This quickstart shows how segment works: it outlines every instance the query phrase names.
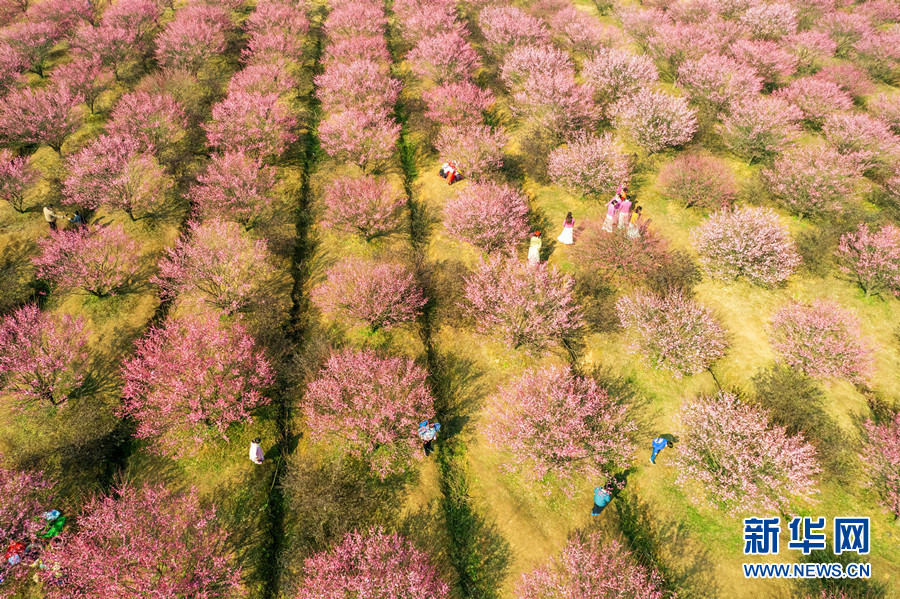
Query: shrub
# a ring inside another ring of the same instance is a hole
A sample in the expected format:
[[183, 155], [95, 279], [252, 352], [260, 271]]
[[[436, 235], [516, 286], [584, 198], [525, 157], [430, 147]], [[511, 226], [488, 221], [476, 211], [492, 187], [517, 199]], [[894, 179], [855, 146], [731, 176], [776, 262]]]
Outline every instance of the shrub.
[[316, 377], [308, 386], [303, 402], [303, 410], [312, 440], [326, 442], [342, 454], [347, 453], [362, 461], [380, 478], [407, 471], [414, 457], [418, 458], [421, 443], [416, 435], [418, 423], [434, 416], [433, 405], [434, 399], [426, 384], [427, 372], [409, 359], [380, 357], [372, 350], [360, 351], [350, 349], [332, 353]]
[[795, 500], [814, 502], [818, 493], [814, 477], [820, 472], [814, 447], [805, 442], [801, 436], [789, 436], [783, 427], [770, 425], [768, 412], [742, 403], [731, 393], [720, 391], [716, 396], [690, 399], [683, 404], [679, 416], [683, 436], [679, 449], [674, 455], [678, 472], [677, 483], [693, 503], [741, 513], [756, 513], [762, 511], [788, 512]]
[[686, 99], [644, 89], [627, 99], [618, 101], [612, 109], [615, 128], [622, 128], [633, 140], [647, 152], [652, 154], [668, 147], [680, 146], [690, 141], [697, 130], [696, 111], [688, 106]]
[[275, 198], [274, 190], [276, 174], [274, 167], [263, 165], [259, 160], [248, 156], [242, 152], [226, 152], [213, 156], [207, 167], [206, 172], [197, 176], [197, 184], [191, 188], [188, 195], [203, 216], [231, 220], [240, 224], [247, 230], [251, 229], [268, 213]]
[[726, 207], [736, 200], [737, 190], [733, 174], [725, 161], [706, 154], [689, 153], [681, 155], [665, 165], [660, 172], [658, 182], [663, 193], [669, 200], [677, 202], [687, 208], [697, 207], [709, 210]]
[[626, 418], [626, 407], [593, 380], [575, 376], [566, 367], [553, 366], [534, 371], [527, 371], [520, 377], [506, 384], [491, 401], [492, 407], [484, 429], [490, 444], [503, 453], [502, 469], [522, 472], [529, 485], [539, 483], [549, 495], [555, 484], [561, 484], [565, 493], [572, 498], [577, 486], [587, 478], [599, 487], [612, 483], [614, 471], [627, 468], [634, 448], [630, 439], [637, 427]]
[[326, 281], [312, 290], [312, 300], [323, 311], [337, 317], [343, 317], [355, 324], [360, 323], [374, 330], [386, 330], [417, 318], [426, 302], [422, 291], [415, 279], [414, 274], [401, 264], [375, 262], [357, 258], [347, 258], [330, 268], [326, 274]]
[[802, 216], [813, 216], [842, 211], [844, 206], [857, 200], [854, 190], [859, 178], [851, 161], [832, 150], [818, 146], [801, 146], [787, 151], [776, 161], [771, 169], [763, 171], [763, 175], [767, 182], [772, 193], [782, 201], [787, 208]]
[[381, 599], [402, 599], [413, 596], [421, 596], [436, 599], [446, 599], [449, 595], [449, 586], [440, 579], [436, 570], [425, 553], [415, 548], [412, 543], [396, 533], [388, 534], [377, 528], [362, 533], [356, 532], [349, 533], [331, 550], [312, 555], [305, 560], [303, 569], [304, 575], [294, 599], [316, 599], [361, 596], [371, 594]]
[[153, 439], [152, 451], [175, 459], [195, 455], [205, 441], [220, 438], [228, 441], [227, 430], [234, 423], [252, 421], [250, 411], [271, 401], [260, 393], [274, 381], [274, 372], [263, 352], [240, 323], [224, 325], [214, 312], [167, 319], [162, 326], [153, 326], [143, 338], [136, 340], [134, 356], [123, 361], [122, 372], [124, 381], [122, 415], [134, 418], [137, 422], [136, 438]]
[[658, 72], [650, 57], [615, 48], [601, 48], [594, 52], [593, 56], [585, 61], [582, 68], [582, 76], [593, 92], [595, 101], [603, 108], [609, 107], [619, 100], [631, 96], [644, 87], [651, 85], [658, 80]]
[[376, 238], [390, 234], [400, 229], [403, 224], [406, 199], [394, 189], [388, 179], [369, 176], [356, 178], [343, 176], [336, 178], [329, 183], [325, 191], [326, 215], [323, 224], [343, 231], [360, 235], [368, 242]]
[[728, 346], [725, 331], [714, 317], [710, 309], [685, 297], [682, 292], [674, 289], [664, 296], [640, 291], [621, 298], [616, 305], [621, 325], [629, 338], [629, 350], [640, 355], [645, 363], [652, 367], [671, 371], [676, 378], [699, 373], [709, 368], [713, 362], [723, 356]]
[[853, 277], [868, 298], [873, 293], [889, 292], [900, 296], [900, 229], [890, 224], [884, 225], [878, 232], [870, 231], [867, 224], [861, 223], [856, 231], [842, 235], [836, 255], [842, 272]]
[[888, 509], [896, 517], [900, 517], [900, 450], [900, 413], [891, 421], [879, 424], [869, 420], [863, 424], [866, 435], [864, 441], [863, 449], [860, 456], [866, 475], [865, 484], [877, 494], [884, 508]]
[[865, 71], [850, 63], [836, 63], [838, 64], [827, 65], [815, 75], [815, 77], [833, 82], [838, 85], [841, 89], [852, 97], [856, 99], [862, 98], [871, 94], [875, 91], [875, 87], [874, 82], [870, 79]]
[[835, 302], [827, 300], [816, 300], [810, 303], [791, 301], [777, 310], [770, 320], [770, 340], [775, 350], [786, 364], [816, 378], [841, 378], [856, 382], [866, 380], [874, 367], [871, 344], [862, 337], [859, 321], [854, 315]]
[[476, 271], [465, 279], [467, 304], [473, 310], [479, 330], [497, 332], [510, 348], [523, 348], [536, 351], [543, 351], [552, 343], [565, 340], [582, 326], [583, 320], [574, 296], [572, 279], [545, 263], [529, 266], [515, 258], [496, 255], [481, 262]]
[[799, 59], [798, 70], [802, 72], [814, 72], [821, 63], [834, 56], [837, 48], [837, 43], [832, 40], [826, 32], [808, 30], [784, 37], [783, 42], [788, 50]]
[[840, 86], [829, 80], [817, 77], [805, 77], [796, 80], [786, 87], [775, 92], [774, 97], [782, 98], [797, 106], [803, 113], [805, 122], [812, 127], [820, 127], [828, 116], [837, 111], [843, 111], [850, 110], [853, 106], [852, 98], [842, 90]]
[[456, 162], [464, 176], [475, 179], [480, 179], [499, 170], [503, 162], [503, 149], [510, 139], [502, 128], [493, 128], [481, 124], [442, 128], [434, 144], [440, 156]]
[[745, 208], [733, 210], [724, 210], [714, 214], [692, 233], [692, 241], [700, 256], [700, 262], [707, 275], [714, 278], [729, 280], [743, 277], [757, 285], [778, 285], [784, 282], [800, 264], [800, 256], [787, 228], [779, 223], [777, 212], [767, 208]]
[[565, 186], [582, 196], [589, 195], [611, 195], [622, 182], [628, 179], [631, 171], [631, 163], [622, 146], [611, 134], [605, 133], [598, 137], [584, 132], [579, 132], [574, 135], [565, 146], [553, 150], [548, 159], [548, 172], [554, 183]]
[[692, 100], [708, 107], [716, 113], [725, 112], [732, 102], [758, 94], [762, 88], [762, 79], [758, 77], [754, 69], [731, 58], [717, 54], [706, 54], [699, 58], [687, 60], [678, 68], [676, 80], [677, 84], [685, 89]]
[[586, 538], [575, 537], [569, 540], [560, 557], [523, 575], [516, 588], [516, 596], [522, 599], [549, 599], [557, 597], [576, 597], [583, 594], [585, 589], [599, 590], [610, 597], [639, 597], [643, 599], [661, 599], [666, 596], [661, 578], [657, 573], [642, 566], [616, 541], [604, 542], [601, 534], [594, 533]]
[[526, 238], [529, 230], [527, 217], [528, 213], [527, 199], [507, 185], [503, 184], [473, 182], [461, 189], [453, 199], [445, 206], [444, 224], [450, 234], [483, 250], [490, 252], [504, 250], [512, 250]]
[[891, 85], [895, 84], [898, 78], [898, 64], [900, 64], [900, 28], [895, 24], [890, 28], [883, 31], [878, 31], [861, 39], [854, 46], [860, 62], [867, 68], [873, 77]]
[[735, 102], [716, 128], [727, 147], [737, 155], [753, 163], [767, 160], [777, 156], [800, 136], [801, 130], [798, 124], [803, 115], [800, 109], [784, 100], [769, 96], [760, 96]]

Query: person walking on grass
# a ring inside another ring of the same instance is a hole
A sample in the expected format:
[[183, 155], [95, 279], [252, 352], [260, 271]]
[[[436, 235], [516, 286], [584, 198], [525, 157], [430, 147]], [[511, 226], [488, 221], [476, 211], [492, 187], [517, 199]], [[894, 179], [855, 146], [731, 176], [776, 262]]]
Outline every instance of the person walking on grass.
[[657, 456], [663, 449], [667, 447], [668, 441], [662, 437], [658, 437], [653, 439], [651, 444], [652, 452], [650, 458], [650, 463], [655, 465], [655, 460]]
[[640, 231], [642, 216], [641, 214], [642, 210], [642, 206], [637, 206], [632, 213], [628, 227], [626, 231], [626, 237], [633, 240], [642, 236]]
[[430, 423], [427, 419], [420, 423], [418, 429], [418, 435], [423, 442], [423, 447], [426, 458], [433, 452], [433, 442], [436, 438], [441, 425], [438, 423]]
[[616, 221], [617, 208], [620, 200], [618, 194], [606, 205], [607, 209], [607, 214], [603, 225], [602, 230], [609, 233], [613, 233], [613, 228]]
[[534, 231], [530, 239], [527, 261], [529, 265], [537, 265], [540, 261], [540, 252], [542, 245], [542, 239], [540, 236], [540, 231]]
[[596, 487], [594, 490], [594, 503], [591, 515], [594, 516], [600, 515], [605, 508], [611, 501], [612, 497], [608, 490], [604, 487]]
[[568, 245], [574, 244], [573, 234], [574, 226], [574, 219], [572, 213], [568, 212], [564, 222], [562, 233], [558, 236], [557, 240], [561, 243]]
[[263, 463], [264, 459], [264, 453], [260, 445], [261, 438], [257, 437], [251, 442], [249, 452], [249, 457], [251, 461], [258, 465]]
[[52, 231], [57, 231], [57, 223], [56, 223], [58, 216], [52, 208], [48, 206], [43, 206], [43, 215], [49, 226]]
[[631, 214], [632, 201], [626, 197], [623, 197], [619, 203], [617, 208], [618, 212], [618, 229], [625, 229], [630, 220]]

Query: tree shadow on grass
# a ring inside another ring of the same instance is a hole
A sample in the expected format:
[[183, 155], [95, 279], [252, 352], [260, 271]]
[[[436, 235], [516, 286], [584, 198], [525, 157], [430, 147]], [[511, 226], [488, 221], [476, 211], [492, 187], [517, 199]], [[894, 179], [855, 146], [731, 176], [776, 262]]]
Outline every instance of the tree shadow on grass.
[[435, 405], [437, 421], [441, 422], [441, 437], [450, 438], [459, 434], [474, 414], [479, 411], [487, 394], [487, 390], [481, 380], [484, 374], [471, 359], [448, 353], [437, 356], [437, 363], [432, 376], [432, 384], [436, 399]]

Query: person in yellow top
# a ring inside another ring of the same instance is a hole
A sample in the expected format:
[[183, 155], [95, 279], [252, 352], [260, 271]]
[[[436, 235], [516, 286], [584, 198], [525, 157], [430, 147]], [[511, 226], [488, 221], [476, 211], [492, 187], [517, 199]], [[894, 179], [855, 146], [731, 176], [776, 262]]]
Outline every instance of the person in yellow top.
[[630, 239], [635, 239], [641, 236], [640, 230], [642, 206], [639, 206], [632, 212], [626, 233], [626, 237]]

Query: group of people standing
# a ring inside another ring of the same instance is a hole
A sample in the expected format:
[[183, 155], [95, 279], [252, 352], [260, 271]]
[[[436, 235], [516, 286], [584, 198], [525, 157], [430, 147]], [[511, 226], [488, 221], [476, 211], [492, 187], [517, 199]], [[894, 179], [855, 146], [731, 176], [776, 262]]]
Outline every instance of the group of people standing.
[[602, 229], [611, 234], [616, 226], [619, 230], [626, 229], [626, 237], [633, 240], [641, 235], [640, 227], [642, 216], [642, 207], [637, 205], [628, 198], [628, 190], [627, 183], [623, 183], [618, 188], [615, 196], [607, 204], [607, 214]]

